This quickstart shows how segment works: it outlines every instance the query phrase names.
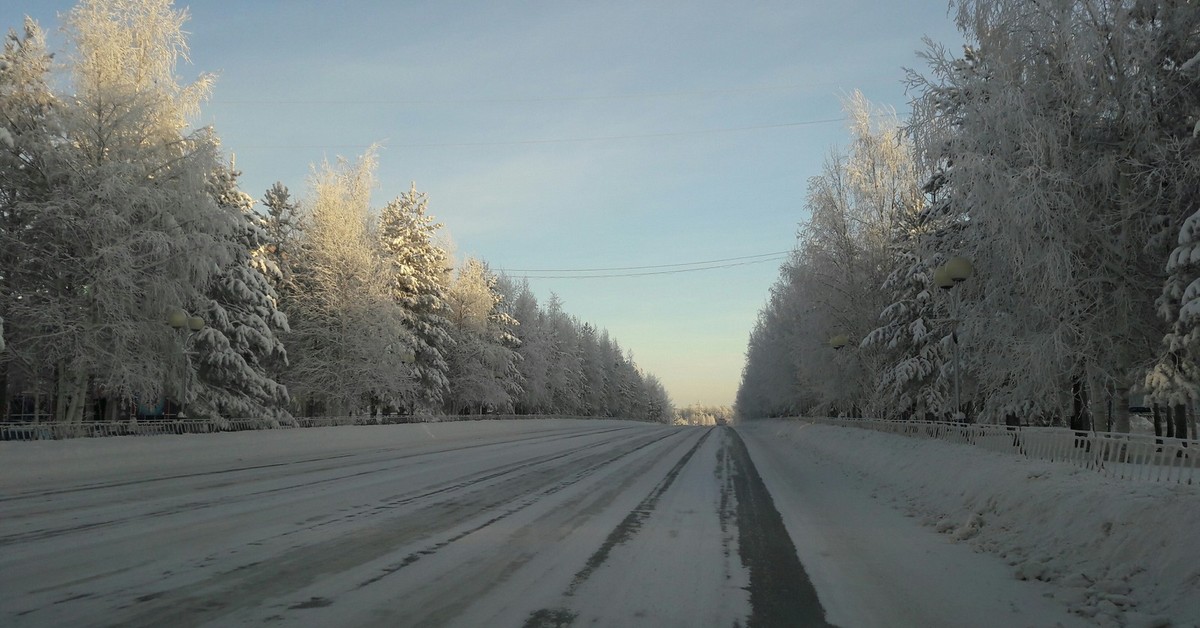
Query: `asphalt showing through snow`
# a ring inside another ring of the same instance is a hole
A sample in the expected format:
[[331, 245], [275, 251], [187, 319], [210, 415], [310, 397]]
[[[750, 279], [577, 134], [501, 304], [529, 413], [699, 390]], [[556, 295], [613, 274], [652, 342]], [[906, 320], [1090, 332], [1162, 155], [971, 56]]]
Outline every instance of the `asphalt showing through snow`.
[[729, 448], [737, 470], [734, 474], [737, 504], [740, 556], [750, 572], [750, 598], [752, 612], [748, 626], [801, 626], [817, 628], [827, 626], [817, 594], [797, 556], [795, 548], [770, 495], [751, 459], [745, 445], [735, 431], [730, 430]]
[[529, 422], [488, 440], [420, 442], [414, 426], [390, 426], [413, 441], [334, 455], [298, 455], [291, 461], [235, 465], [107, 482], [103, 477], [80, 478], [33, 492], [4, 491], [0, 512], [0, 625], [225, 626], [478, 626], [825, 626], [824, 613], [773, 502], [741, 439], [732, 428], [674, 428], [618, 422]]

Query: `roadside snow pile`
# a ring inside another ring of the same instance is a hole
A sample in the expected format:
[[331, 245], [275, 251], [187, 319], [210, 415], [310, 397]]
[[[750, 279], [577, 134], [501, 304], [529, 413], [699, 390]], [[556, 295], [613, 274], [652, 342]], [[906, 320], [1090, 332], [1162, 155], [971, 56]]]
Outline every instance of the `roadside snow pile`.
[[881, 485], [880, 498], [891, 494], [892, 502], [941, 532], [982, 551], [999, 555], [1013, 567], [1016, 579], [1048, 581], [1059, 588], [1053, 597], [1098, 626], [1128, 626], [1138, 628], [1200, 625], [1200, 533], [1200, 487], [1136, 482], [1108, 478], [1083, 469], [986, 451], [969, 446], [854, 429], [791, 422], [781, 423], [780, 437], [792, 440], [799, 454], [816, 456], [844, 466]]

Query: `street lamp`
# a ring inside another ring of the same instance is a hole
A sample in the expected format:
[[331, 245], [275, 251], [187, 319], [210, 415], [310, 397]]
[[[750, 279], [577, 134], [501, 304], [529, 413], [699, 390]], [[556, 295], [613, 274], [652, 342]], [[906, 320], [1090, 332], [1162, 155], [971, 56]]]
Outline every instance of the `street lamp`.
[[[833, 348], [835, 351], [839, 351], [849, 344], [849, 339], [848, 334], [840, 333], [830, 337], [829, 342], [829, 346]], [[836, 403], [831, 409], [831, 412], [837, 412]], [[852, 403], [851, 414], [853, 414], [856, 404]]]
[[[168, 313], [167, 322], [172, 328], [182, 333], [187, 332], [193, 333], [201, 331], [206, 324], [203, 318], [196, 316], [190, 316], [185, 310], [177, 308]], [[179, 408], [181, 411], [187, 402], [189, 375], [186, 371], [187, 361], [186, 339], [180, 349], [184, 357], [184, 371], [182, 375], [182, 397]]]
[[[952, 290], [957, 285], [963, 282], [973, 274], [973, 266], [967, 258], [957, 256], [950, 259], [933, 273], [933, 283], [938, 287], [944, 290], [951, 291], [952, 315], [954, 326], [952, 333], [954, 374], [953, 384], [955, 415], [956, 421], [961, 413], [961, 398], [960, 394], [961, 382], [957, 329], [959, 322], [959, 301], [957, 292]], [[965, 423], [965, 413], [962, 417]]]

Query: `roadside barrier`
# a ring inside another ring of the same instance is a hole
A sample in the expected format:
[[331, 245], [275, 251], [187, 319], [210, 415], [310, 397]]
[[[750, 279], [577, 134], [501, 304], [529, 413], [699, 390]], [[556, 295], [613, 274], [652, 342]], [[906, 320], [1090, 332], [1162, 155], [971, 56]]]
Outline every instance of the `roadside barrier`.
[[111, 422], [84, 421], [76, 423], [38, 422], [0, 422], [0, 441], [25, 441], [124, 436], [148, 436], [174, 434], [196, 434], [252, 430], [327, 427], [351, 425], [372, 425], [489, 420], [538, 419], [570, 419], [609, 418], [560, 415], [502, 415], [498, 414], [456, 415], [440, 415], [419, 414], [415, 415], [344, 416], [297, 418], [287, 421], [279, 421], [263, 418], [203, 419], [182, 418], [178, 419]]
[[1049, 427], [1020, 427], [1014, 426], [914, 421], [888, 421], [872, 419], [794, 417], [815, 423], [859, 428], [970, 445], [993, 451], [1020, 455], [1033, 459], [1061, 462], [1096, 471], [1115, 478], [1182, 484], [1200, 484], [1200, 440], [1159, 437], [1151, 435], [1080, 431]]

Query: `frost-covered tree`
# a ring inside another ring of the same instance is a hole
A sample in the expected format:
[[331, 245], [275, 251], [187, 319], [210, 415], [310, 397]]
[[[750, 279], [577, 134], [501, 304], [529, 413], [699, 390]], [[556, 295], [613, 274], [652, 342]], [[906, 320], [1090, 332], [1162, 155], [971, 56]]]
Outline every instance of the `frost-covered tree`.
[[1169, 1], [1109, 2], [1090, 0], [1035, 3], [991, 0], [958, 3], [958, 24], [973, 46], [959, 59], [934, 46], [929, 53], [933, 79], [913, 83], [921, 94], [914, 110], [918, 149], [924, 159], [944, 165], [944, 194], [965, 225], [958, 239], [946, 240], [944, 253], [974, 259], [978, 274], [963, 287], [963, 341], [970, 351], [971, 394], [984, 419], [997, 420], [1014, 414], [1045, 421], [1072, 414], [1075, 427], [1087, 427], [1107, 398], [1115, 399], [1117, 428], [1124, 429], [1129, 388], [1140, 381], [1164, 331], [1154, 315], [1154, 301], [1166, 252], [1164, 236], [1191, 211], [1195, 161], [1189, 154], [1197, 96], [1184, 66], [1196, 52], [1197, 11], [1183, 3]]
[[1151, 403], [1164, 405], [1175, 409], [1168, 430], [1169, 435], [1187, 435], [1186, 412], [1180, 409], [1196, 404], [1200, 397], [1200, 210], [1185, 220], [1178, 237], [1177, 245], [1169, 257], [1165, 266], [1167, 277], [1163, 290], [1157, 301], [1159, 316], [1171, 326], [1163, 339], [1164, 351], [1146, 377], [1146, 385]]
[[[806, 205], [811, 217], [799, 226], [799, 249], [787, 262], [750, 339], [737, 410], [746, 416], [816, 412], [885, 414], [895, 408], [895, 389], [879, 382], [893, 374], [902, 358], [891, 344], [878, 340], [879, 315], [890, 295], [882, 289], [895, 261], [894, 238], [900, 226], [900, 215], [920, 210], [920, 193], [907, 143], [903, 142], [893, 114], [875, 109], [857, 92], [845, 103], [854, 139], [848, 151], [831, 153], [820, 175], [810, 178]], [[846, 336], [851, 348], [835, 353], [828, 344], [830, 337]]]
[[445, 406], [448, 412], [477, 414], [486, 411], [511, 412], [521, 389], [520, 372], [517, 365], [520, 358], [516, 350], [519, 342], [514, 333], [517, 323], [501, 306], [503, 298], [497, 287], [497, 278], [482, 261], [469, 257], [458, 269], [446, 295], [455, 342], [447, 356], [450, 384]]
[[20, 307], [21, 301], [39, 290], [46, 272], [42, 266], [52, 260], [38, 252], [49, 248], [48, 235], [36, 227], [46, 219], [41, 211], [50, 194], [49, 172], [43, 163], [43, 157], [50, 154], [58, 137], [55, 131], [60, 102], [49, 86], [51, 61], [42, 30], [34, 20], [26, 19], [22, 33], [9, 32], [0, 55], [0, 320], [8, 317], [7, 331], [0, 330], [0, 343], [5, 343], [9, 350], [0, 352], [0, 418], [8, 415], [10, 394], [37, 387], [41, 364], [33, 344], [16, 340], [6, 343], [4, 337], [9, 334], [23, 336], [31, 332], [36, 322], [36, 311]]
[[[85, 0], [67, 15], [69, 94], [38, 106], [44, 118], [40, 141], [22, 131], [13, 136], [29, 180], [39, 184], [6, 201], [8, 217], [23, 221], [21, 234], [39, 234], [21, 254], [21, 263], [8, 270], [14, 282], [5, 318], [14, 355], [23, 357], [24, 387], [37, 388], [49, 381], [55, 392], [54, 414], [61, 420], [80, 421], [89, 395], [112, 401], [159, 396], [178, 348], [171, 330], [164, 322], [166, 312], [192, 302], [216, 269], [230, 260], [227, 234], [235, 223], [219, 210], [207, 192], [207, 178], [219, 162], [216, 139], [209, 129], [187, 130], [212, 81], [207, 75], [190, 84], [179, 84], [174, 71], [179, 60], [186, 60], [186, 40], [181, 27], [186, 15], [164, 0]], [[25, 82], [14, 92], [6, 94], [4, 108], [39, 98], [36, 83]], [[33, 54], [16, 65], [16, 73], [31, 76], [38, 72]]]
[[[631, 355], [623, 355], [614, 340], [604, 344], [606, 335], [601, 333], [597, 344], [583, 341], [586, 337], [596, 338], [593, 327], [583, 325], [563, 311], [561, 300], [553, 293], [544, 307], [539, 305], [527, 282], [515, 283], [501, 275], [495, 285], [501, 297], [500, 310], [518, 322], [514, 332], [518, 340], [517, 352], [520, 359], [516, 362], [521, 387], [514, 406], [517, 413], [613, 416], [630, 419], [667, 422], [674, 412], [669, 396], [659, 379], [638, 367]], [[593, 389], [586, 383], [585, 367], [598, 387]]]
[[516, 413], [543, 414], [569, 411], [559, 407], [554, 403], [554, 390], [551, 384], [552, 376], [552, 365], [555, 361], [557, 348], [554, 340], [553, 329], [548, 318], [541, 308], [527, 281], [517, 286], [501, 276], [500, 288], [510, 309], [509, 313], [519, 324], [515, 331], [519, 344], [518, 352], [521, 357], [518, 363], [518, 369], [521, 375], [522, 391], [515, 405]]
[[[863, 339], [862, 345], [882, 352], [884, 364], [879, 373], [876, 384], [885, 416], [921, 419], [948, 417], [954, 413], [949, 395], [951, 373], [947, 373], [951, 338], [948, 334], [950, 312], [933, 282], [934, 272], [945, 260], [940, 242], [953, 233], [955, 226], [952, 220], [947, 221], [948, 207], [939, 197], [939, 179], [932, 177], [924, 189], [930, 199], [928, 205], [912, 193], [899, 200], [892, 215], [890, 273], [880, 287], [888, 302], [879, 314], [879, 326]], [[910, 151], [912, 145], [902, 143]]]
[[272, 279], [274, 285], [282, 292], [286, 293], [290, 286], [292, 275], [291, 267], [292, 259], [302, 225], [300, 221], [299, 206], [292, 198], [289, 189], [281, 182], [276, 182], [264, 194], [262, 203], [266, 210], [263, 226], [266, 244], [263, 253], [279, 270], [278, 277]]
[[354, 164], [343, 160], [334, 165], [326, 163], [314, 170], [309, 199], [303, 205], [305, 226], [293, 267], [295, 289], [285, 306], [291, 332], [284, 336], [290, 364], [284, 381], [294, 401], [302, 406], [304, 414], [336, 414], [365, 413], [382, 405], [399, 405], [412, 388], [412, 375], [403, 358], [413, 343], [405, 324], [405, 312], [392, 296], [387, 264], [381, 254], [370, 211], [370, 196], [376, 163], [373, 149]]
[[414, 183], [409, 191], [386, 205], [380, 215], [379, 238], [388, 266], [386, 270], [392, 297], [404, 309], [406, 326], [411, 333], [415, 361], [413, 365], [419, 397], [413, 400], [424, 409], [440, 407], [449, 385], [446, 355], [453, 345], [448, 306], [446, 302], [447, 252], [435, 243], [435, 236], [442, 225], [426, 214], [428, 195], [417, 191]]
[[253, 199], [237, 187], [239, 174], [232, 166], [216, 170], [209, 185], [219, 207], [235, 216], [240, 222], [239, 228], [232, 234], [235, 257], [210, 283], [205, 296], [194, 308], [207, 324], [191, 339], [190, 361], [196, 373], [197, 383], [186, 388], [190, 396], [185, 405], [189, 415], [205, 417], [241, 417], [264, 418], [273, 422], [290, 420], [288, 390], [271, 376], [287, 365], [287, 355], [279, 335], [288, 332], [287, 318], [278, 308], [277, 296], [270, 279], [279, 277], [278, 268], [267, 253], [267, 235], [263, 227], [264, 219], [253, 211]]
[[575, 415], [587, 415], [585, 399], [587, 389], [584, 368], [583, 335], [585, 326], [565, 311], [561, 299], [552, 293], [543, 311], [547, 329], [549, 354], [548, 379], [549, 393], [552, 411]]
[[700, 404], [692, 404], [676, 411], [675, 418], [676, 423], [687, 425], [712, 425], [732, 422], [734, 412], [732, 408], [725, 406], [708, 406]]

